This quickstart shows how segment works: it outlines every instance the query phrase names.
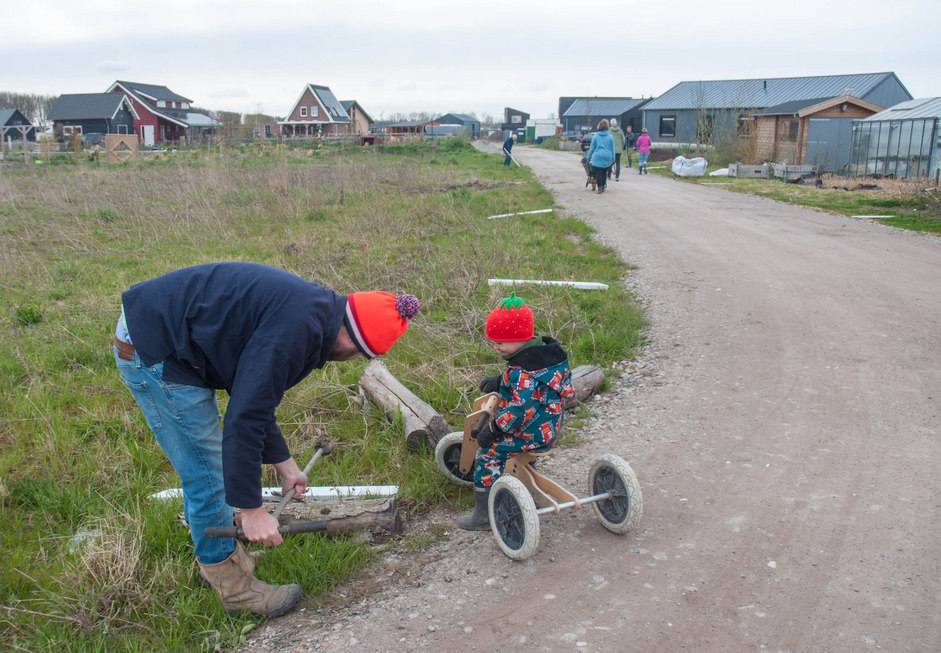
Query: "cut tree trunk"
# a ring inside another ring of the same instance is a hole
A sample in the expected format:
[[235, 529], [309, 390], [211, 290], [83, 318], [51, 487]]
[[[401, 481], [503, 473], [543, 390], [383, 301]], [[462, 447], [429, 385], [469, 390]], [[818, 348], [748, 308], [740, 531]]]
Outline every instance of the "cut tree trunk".
[[434, 448], [440, 438], [452, 430], [444, 418], [431, 407], [402, 385], [379, 359], [374, 359], [367, 366], [360, 379], [360, 387], [367, 396], [382, 409], [389, 419], [394, 419], [397, 412], [402, 414], [407, 445], [410, 450], [418, 450], [424, 447]]
[[600, 388], [604, 380], [604, 373], [602, 369], [592, 365], [582, 365], [572, 369], [572, 384], [575, 389], [575, 396], [566, 401], [566, 408], [572, 408], [590, 399]]

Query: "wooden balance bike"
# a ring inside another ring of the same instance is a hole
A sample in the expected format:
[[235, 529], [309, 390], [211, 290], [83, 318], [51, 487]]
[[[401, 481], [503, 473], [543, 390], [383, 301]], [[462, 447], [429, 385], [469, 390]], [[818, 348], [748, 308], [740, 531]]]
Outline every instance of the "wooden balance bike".
[[[614, 454], [603, 454], [593, 465], [589, 473], [588, 490], [591, 495], [580, 499], [560, 485], [535, 470], [532, 463], [547, 453], [523, 452], [512, 457], [507, 461], [504, 472], [492, 486], [488, 506], [490, 526], [499, 547], [512, 560], [525, 560], [533, 555], [539, 543], [539, 516], [591, 504], [603, 527], [616, 534], [624, 534], [634, 529], [641, 518], [643, 507], [642, 492], [635, 473], [624, 460]], [[446, 477], [458, 484], [473, 487], [474, 464], [478, 447], [476, 435], [492, 418], [500, 397], [494, 392], [475, 399], [472, 412], [465, 419], [464, 430], [447, 434], [439, 440], [435, 452], [437, 464]]]

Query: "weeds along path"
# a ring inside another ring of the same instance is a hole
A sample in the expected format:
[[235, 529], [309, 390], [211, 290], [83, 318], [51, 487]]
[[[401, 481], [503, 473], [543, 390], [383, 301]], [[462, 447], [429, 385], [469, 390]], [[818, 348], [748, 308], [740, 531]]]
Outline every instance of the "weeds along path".
[[[579, 447], [557, 451], [546, 466], [552, 477], [583, 490], [592, 461], [611, 450], [633, 465], [644, 491], [644, 515], [637, 530], [622, 537], [612, 535], [585, 509], [542, 518], [539, 550], [524, 564], [510, 561], [489, 535], [456, 531], [424, 553], [388, 558], [370, 581], [337, 591], [335, 607], [311, 606], [250, 633], [244, 651], [645, 651], [845, 651], [936, 651], [941, 637], [939, 549], [941, 538], [941, 445], [938, 402], [941, 385], [941, 240], [881, 226], [629, 170], [601, 196], [587, 190], [577, 154], [520, 147], [515, 158], [535, 171], [565, 212], [593, 225], [602, 239], [638, 268], [627, 281], [647, 306], [651, 344], [606, 398], [599, 401]], [[439, 514], [431, 519], [450, 525], [457, 515]]]

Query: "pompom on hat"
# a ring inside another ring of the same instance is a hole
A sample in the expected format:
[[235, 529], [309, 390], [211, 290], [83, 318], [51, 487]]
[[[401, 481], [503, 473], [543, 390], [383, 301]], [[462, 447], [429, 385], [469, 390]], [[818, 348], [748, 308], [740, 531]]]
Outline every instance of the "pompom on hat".
[[510, 296], [502, 301], [489, 315], [486, 322], [486, 334], [488, 339], [497, 342], [516, 342], [527, 341], [534, 338], [534, 317], [531, 310], [522, 299], [516, 297], [512, 291]]
[[415, 296], [408, 294], [396, 296], [387, 292], [374, 291], [347, 294], [346, 316], [344, 322], [355, 344], [368, 359], [386, 353], [406, 331], [408, 327], [408, 320], [418, 314], [420, 304]]

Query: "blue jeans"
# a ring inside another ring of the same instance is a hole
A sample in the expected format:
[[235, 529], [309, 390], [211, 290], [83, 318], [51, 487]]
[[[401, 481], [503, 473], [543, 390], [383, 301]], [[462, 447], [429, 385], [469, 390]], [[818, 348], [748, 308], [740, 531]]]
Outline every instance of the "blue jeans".
[[204, 564], [215, 564], [228, 558], [235, 549], [235, 540], [230, 538], [205, 538], [202, 533], [207, 526], [233, 526], [233, 508], [226, 504], [222, 464], [222, 433], [215, 389], [168, 383], [162, 379], [163, 363], [146, 367], [135, 352], [130, 361], [119, 358], [117, 347], [112, 348], [121, 377], [141, 409], [149, 427], [180, 477], [184, 500], [184, 516], [189, 526], [197, 560]]
[[638, 152], [638, 163], [640, 169], [647, 166], [647, 160], [649, 156], [649, 151], [648, 153]]

